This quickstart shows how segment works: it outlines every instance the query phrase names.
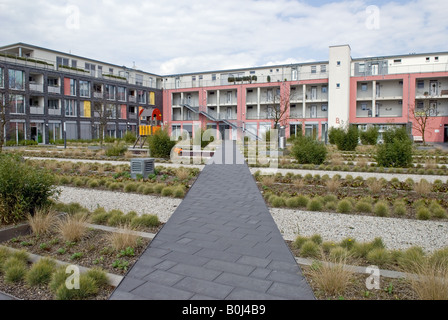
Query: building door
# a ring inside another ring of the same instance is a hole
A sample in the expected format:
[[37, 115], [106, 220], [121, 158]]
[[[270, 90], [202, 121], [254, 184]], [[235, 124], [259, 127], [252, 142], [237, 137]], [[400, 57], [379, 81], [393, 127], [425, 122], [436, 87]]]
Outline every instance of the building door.
[[310, 108], [310, 118], [317, 118], [317, 105], [311, 105]]
[[444, 129], [444, 142], [447, 143], [448, 141], [448, 124], [445, 124]]
[[430, 94], [431, 96], [435, 96], [438, 95], [438, 81], [430, 81]]
[[311, 86], [311, 99], [313, 100], [317, 100], [317, 87], [313, 86], [312, 88]]

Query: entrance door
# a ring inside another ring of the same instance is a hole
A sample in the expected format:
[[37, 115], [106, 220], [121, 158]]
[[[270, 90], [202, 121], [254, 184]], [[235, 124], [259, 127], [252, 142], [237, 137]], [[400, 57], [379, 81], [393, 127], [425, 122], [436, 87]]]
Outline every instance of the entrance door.
[[447, 143], [448, 141], [448, 124], [445, 124], [444, 129], [444, 142]]
[[438, 81], [430, 81], [430, 94], [431, 96], [435, 96], [438, 95]]
[[39, 143], [43, 143], [43, 124], [41, 123], [31, 123], [31, 140], [33, 140]]

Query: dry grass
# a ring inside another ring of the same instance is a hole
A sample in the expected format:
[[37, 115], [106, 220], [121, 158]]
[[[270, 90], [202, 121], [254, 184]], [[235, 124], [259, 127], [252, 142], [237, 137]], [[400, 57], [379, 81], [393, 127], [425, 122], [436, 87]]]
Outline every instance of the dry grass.
[[53, 171], [57, 169], [58, 167], [58, 163], [55, 161], [46, 161], [45, 164], [45, 168], [51, 171]]
[[353, 273], [350, 271], [344, 268], [345, 262], [344, 258], [336, 260], [330, 261], [330, 260], [322, 262], [323, 263], [310, 269], [310, 274], [312, 281], [316, 283], [317, 287], [324, 292], [329, 295], [343, 295], [345, 291], [349, 285], [353, 277]]
[[88, 217], [83, 214], [78, 214], [72, 216], [68, 215], [63, 218], [58, 222], [57, 226], [57, 230], [61, 237], [66, 241], [77, 241], [84, 237], [88, 230], [87, 225], [88, 221]]
[[99, 165], [97, 169], [97, 173], [100, 174], [104, 174], [105, 170], [104, 171], [104, 166], [100, 165]]
[[127, 151], [124, 153], [124, 157], [127, 159], [130, 159], [136, 156], [130, 151]]
[[367, 159], [363, 157], [364, 158], [360, 158], [357, 162], [356, 165], [359, 167], [363, 168], [367, 168], [368, 164], [368, 160]]
[[88, 173], [90, 170], [90, 165], [86, 164], [82, 164], [79, 168], [79, 172], [82, 174]]
[[341, 181], [338, 179], [331, 179], [326, 181], [326, 186], [328, 190], [328, 191], [333, 192], [337, 191], [341, 185]]
[[414, 184], [414, 191], [415, 191], [420, 195], [425, 195], [429, 194], [432, 190], [432, 184], [427, 181], [428, 180], [423, 179], [419, 182]]
[[438, 167], [435, 159], [427, 159], [425, 162], [425, 168], [428, 169], [437, 169]]
[[53, 210], [44, 209], [40, 209], [35, 212], [34, 216], [28, 215], [28, 223], [34, 235], [42, 235], [53, 231], [57, 224], [57, 213]]
[[448, 265], [445, 263], [431, 263], [426, 261], [415, 268], [416, 270], [415, 276], [410, 275], [410, 284], [417, 294], [420, 300], [448, 300]]
[[294, 180], [294, 186], [298, 189], [300, 190], [301, 189], [305, 186], [305, 183], [303, 179], [296, 179], [298, 180]]
[[190, 175], [190, 173], [188, 169], [184, 168], [180, 168], [176, 170], [176, 176], [178, 179], [182, 181], [188, 179]]
[[331, 157], [330, 161], [333, 166], [340, 166], [344, 164], [344, 162], [342, 156], [338, 153], [333, 153], [331, 156]]
[[114, 168], [114, 172], [120, 174], [124, 171], [122, 167], [118, 165], [119, 166], [115, 166]]
[[64, 172], [70, 172], [73, 168], [73, 163], [71, 162], [65, 161], [67, 162], [64, 162], [61, 166], [61, 170]]
[[371, 179], [367, 181], [367, 185], [369, 189], [372, 193], [378, 193], [382, 190], [383, 186], [383, 182], [380, 180], [375, 179]]
[[266, 176], [262, 178], [262, 185], [266, 186], [267, 187], [271, 187], [275, 182], [275, 177], [273, 176]]
[[122, 232], [112, 232], [106, 235], [108, 241], [114, 249], [118, 251], [123, 250], [129, 247], [134, 248], [137, 244], [138, 239], [139, 237], [134, 232], [133, 228], [128, 224], [126, 225], [122, 225], [118, 228], [122, 229]]

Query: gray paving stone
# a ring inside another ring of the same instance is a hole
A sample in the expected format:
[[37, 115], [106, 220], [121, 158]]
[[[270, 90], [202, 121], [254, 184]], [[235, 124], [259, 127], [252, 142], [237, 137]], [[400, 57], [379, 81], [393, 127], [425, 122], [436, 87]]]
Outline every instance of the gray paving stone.
[[159, 284], [168, 286], [172, 286], [184, 278], [184, 276], [162, 270], [157, 270], [144, 277], [143, 280], [150, 282], [154, 282]]
[[267, 292], [269, 294], [280, 296], [292, 300], [314, 300], [314, 295], [311, 289], [307, 286], [300, 286], [286, 284], [278, 282], [274, 282]]
[[235, 263], [216, 260], [212, 260], [203, 266], [206, 268], [212, 269], [218, 271], [225, 272], [229, 272], [241, 275], [248, 275], [256, 268], [252, 266]]
[[170, 272], [182, 275], [205, 280], [211, 281], [217, 278], [222, 272], [216, 270], [212, 270], [204, 267], [200, 267], [183, 264], [180, 263], [175, 266], [169, 270]]
[[272, 281], [269, 281], [261, 279], [233, 274], [224, 272], [220, 276], [215, 279], [215, 283], [216, 282], [234, 287], [242, 288], [258, 292], [266, 292], [271, 285], [272, 285]]
[[262, 293], [245, 289], [237, 288], [236, 288], [228, 295], [227, 300], [287, 300], [287, 298], [282, 297], [269, 294]]
[[132, 291], [131, 293], [151, 300], [186, 300], [191, 298], [194, 294], [188, 291], [178, 289], [170, 286], [166, 286], [162, 285], [152, 282], [148, 282], [143, 285]]
[[263, 267], [263, 268], [270, 264], [273, 261], [270, 259], [265, 259], [249, 256], [243, 256], [236, 262], [240, 263], [257, 267]]
[[222, 284], [220, 284], [215, 281], [211, 282], [212, 281], [203, 280], [194, 278], [186, 277], [174, 286], [174, 287], [188, 291], [194, 292], [198, 294], [209, 296], [219, 299], [224, 299], [233, 289], [233, 287]]
[[228, 253], [230, 252], [223, 251], [219, 251], [205, 248], [197, 252], [196, 255], [199, 256], [208, 258], [216, 260], [220, 260], [224, 261], [233, 262], [237, 261], [241, 256], [240, 254]]

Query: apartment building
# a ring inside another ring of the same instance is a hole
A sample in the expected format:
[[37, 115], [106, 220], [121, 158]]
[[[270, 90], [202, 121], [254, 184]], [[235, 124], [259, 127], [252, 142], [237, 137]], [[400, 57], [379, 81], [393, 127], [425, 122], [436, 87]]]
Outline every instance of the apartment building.
[[136, 131], [139, 124], [146, 124], [152, 119], [155, 111], [163, 114], [162, 125], [178, 136], [182, 132], [193, 136], [198, 128], [216, 128], [225, 139], [237, 139], [243, 134], [255, 139], [274, 126], [279, 112], [286, 110], [277, 124], [285, 128], [287, 138], [301, 133], [326, 142], [329, 128], [354, 124], [364, 131], [370, 126], [376, 126], [383, 132], [392, 126], [405, 126], [413, 136], [422, 136], [413, 126], [415, 122], [414, 111], [420, 112], [430, 106], [431, 112], [425, 135], [426, 141], [448, 142], [448, 52], [361, 58], [352, 58], [350, 45], [333, 46], [329, 48], [329, 60], [316, 62], [168, 75], [163, 76], [20, 43], [0, 48], [0, 94], [12, 103], [8, 115], [8, 127], [5, 133], [8, 139], [18, 141], [24, 137], [45, 143], [62, 137], [62, 129], [65, 125], [68, 139], [90, 139], [98, 136], [98, 114], [92, 109], [95, 103], [103, 102], [110, 114], [107, 135], [120, 138], [127, 130]]
[[88, 139], [98, 138], [100, 133], [99, 126], [108, 118], [105, 135], [121, 139], [127, 131], [137, 132], [138, 125], [153, 121], [154, 110], [162, 111], [162, 78], [156, 75], [131, 68], [124, 67], [22, 43], [0, 47], [0, 98], [7, 107], [6, 112], [7, 125], [4, 133], [8, 141], [34, 140], [40, 143], [47, 144], [54, 140], [63, 139], [65, 130], [67, 140]]
[[329, 61], [229, 70], [223, 70], [165, 76], [163, 97], [164, 123], [174, 132], [187, 131], [191, 136], [200, 127], [217, 128], [223, 137], [236, 139], [238, 132], [244, 131], [249, 137], [260, 137], [268, 130], [273, 127], [278, 110], [287, 109], [279, 124], [285, 127], [287, 137], [295, 135], [299, 132], [326, 142], [329, 128], [354, 124], [364, 131], [370, 126], [377, 126], [381, 133], [393, 126], [405, 126], [413, 136], [422, 136], [413, 126], [414, 119], [414, 110], [424, 110], [427, 105], [432, 105], [431, 114], [425, 136], [427, 141], [440, 142], [448, 142], [448, 53], [412, 54], [401, 56], [375, 57], [352, 59], [350, 45], [329, 47]]

